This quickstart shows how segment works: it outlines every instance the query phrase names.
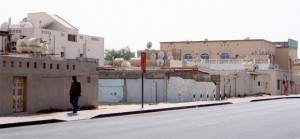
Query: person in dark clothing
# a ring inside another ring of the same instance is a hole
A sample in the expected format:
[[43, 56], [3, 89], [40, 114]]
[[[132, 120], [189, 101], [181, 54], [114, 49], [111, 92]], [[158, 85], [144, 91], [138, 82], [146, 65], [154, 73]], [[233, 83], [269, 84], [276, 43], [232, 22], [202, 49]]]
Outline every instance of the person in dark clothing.
[[72, 79], [73, 81], [71, 85], [70, 92], [69, 91], [70, 95], [70, 102], [73, 106], [73, 113], [77, 113], [78, 109], [79, 105], [78, 107], [78, 100], [80, 95], [81, 97], [81, 85], [79, 81], [78, 82], [76, 76], [72, 76]]

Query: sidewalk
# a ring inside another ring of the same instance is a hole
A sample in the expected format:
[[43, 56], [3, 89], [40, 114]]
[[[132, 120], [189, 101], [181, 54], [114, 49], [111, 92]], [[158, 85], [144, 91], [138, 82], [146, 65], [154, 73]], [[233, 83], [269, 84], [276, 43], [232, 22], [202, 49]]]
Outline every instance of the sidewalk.
[[235, 98], [231, 98], [226, 100], [218, 101], [198, 101], [194, 102], [174, 103], [168, 103], [148, 104], [144, 104], [144, 108], [141, 110], [141, 104], [131, 104], [101, 105], [95, 110], [88, 110], [80, 111], [79, 110], [77, 114], [73, 114], [72, 111], [63, 112], [59, 112], [46, 114], [19, 114], [4, 116], [0, 116], [0, 129], [5, 128], [30, 125], [41, 124], [60, 122], [91, 119], [94, 118], [98, 118], [124, 115], [154, 112], [181, 109], [198, 107], [202, 107], [220, 105], [232, 104], [237, 103], [243, 103], [259, 101], [276, 99], [295, 98], [300, 98], [300, 95], [290, 95], [288, 96], [263, 96], [255, 97]]

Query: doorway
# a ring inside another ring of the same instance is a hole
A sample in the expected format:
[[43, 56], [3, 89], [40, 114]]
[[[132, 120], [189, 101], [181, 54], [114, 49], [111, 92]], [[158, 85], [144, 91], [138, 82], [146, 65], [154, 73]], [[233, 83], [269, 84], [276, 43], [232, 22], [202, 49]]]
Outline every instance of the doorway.
[[13, 112], [15, 113], [24, 112], [25, 110], [25, 77], [13, 77]]

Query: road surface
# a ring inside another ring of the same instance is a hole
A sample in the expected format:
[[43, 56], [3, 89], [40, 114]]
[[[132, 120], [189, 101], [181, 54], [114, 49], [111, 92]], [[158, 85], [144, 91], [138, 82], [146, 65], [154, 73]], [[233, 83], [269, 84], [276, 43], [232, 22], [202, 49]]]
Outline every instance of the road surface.
[[2, 129], [0, 129], [0, 139], [50, 139], [54, 138], [69, 139], [162, 139], [166, 138], [175, 139], [201, 139], [205, 138], [236, 139], [253, 139], [257, 138], [268, 139], [300, 139], [300, 99], [284, 99], [280, 100], [276, 100], [257, 102], [207, 107], [195, 108], [160, 112], [131, 115], [96, 119], [40, 125]]

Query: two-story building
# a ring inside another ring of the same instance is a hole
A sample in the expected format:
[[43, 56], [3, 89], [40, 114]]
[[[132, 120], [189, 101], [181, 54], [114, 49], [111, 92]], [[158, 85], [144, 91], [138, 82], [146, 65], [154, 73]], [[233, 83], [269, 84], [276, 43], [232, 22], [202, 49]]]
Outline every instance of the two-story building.
[[[54, 57], [70, 59], [74, 59], [77, 57], [84, 57], [98, 59], [99, 61], [98, 66], [104, 66], [104, 38], [95, 36], [91, 36], [82, 34], [79, 34], [79, 30], [68, 22], [59, 16], [54, 14], [50, 14], [43, 12], [36, 13], [28, 13], [28, 16], [24, 18], [21, 22], [12, 24], [6, 23], [1, 24], [1, 31], [10, 33], [9, 37], [4, 36], [0, 41], [1, 46], [0, 51], [14, 51], [17, 41], [21, 38], [25, 37], [38, 38], [47, 43], [49, 47], [49, 54], [52, 54]], [[5, 49], [4, 46], [7, 42], [10, 47]]]

